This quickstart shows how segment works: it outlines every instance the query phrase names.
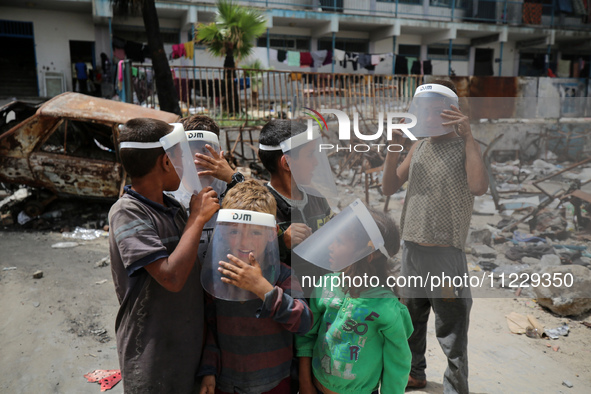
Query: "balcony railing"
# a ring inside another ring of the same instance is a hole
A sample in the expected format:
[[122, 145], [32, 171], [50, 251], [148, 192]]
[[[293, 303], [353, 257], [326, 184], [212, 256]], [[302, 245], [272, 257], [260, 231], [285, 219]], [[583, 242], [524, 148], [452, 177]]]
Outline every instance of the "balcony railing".
[[[423, 76], [362, 75], [356, 74], [340, 74], [267, 70], [228, 69], [212, 67], [197, 67], [186, 66], [174, 68], [174, 83], [181, 102], [184, 115], [201, 113], [210, 116], [218, 122], [243, 126], [262, 124], [272, 118], [292, 118], [304, 108], [320, 109], [325, 108], [351, 110], [364, 114], [365, 119], [377, 119], [379, 113], [397, 110], [401, 108], [391, 108], [392, 103], [402, 103], [398, 98], [411, 98], [417, 86], [422, 83]], [[153, 78], [152, 65], [133, 65], [138, 68], [138, 77], [133, 80], [133, 89], [139, 104], [153, 108], [157, 107], [156, 87]]]

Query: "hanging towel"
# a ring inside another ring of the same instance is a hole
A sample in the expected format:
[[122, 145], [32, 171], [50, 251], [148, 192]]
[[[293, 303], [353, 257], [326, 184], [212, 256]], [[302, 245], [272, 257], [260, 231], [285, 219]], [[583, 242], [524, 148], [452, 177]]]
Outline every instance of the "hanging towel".
[[421, 65], [420, 61], [416, 60], [412, 61], [411, 72], [409, 72], [413, 75], [420, 75], [421, 73]]
[[558, 60], [556, 75], [560, 78], [569, 78], [570, 76], [571, 61], [569, 60]]
[[313, 66], [316, 67], [320, 67], [323, 65], [325, 60], [327, 56], [327, 50], [320, 50], [318, 51], [313, 51], [310, 53], [313, 61]]
[[333, 54], [336, 61], [344, 61], [345, 59], [345, 51], [340, 50], [338, 49], [334, 49], [334, 54]]
[[278, 54], [278, 50], [276, 49], [271, 48], [268, 50], [269, 56], [269, 61], [277, 61]]
[[383, 59], [384, 58], [380, 55], [371, 55], [371, 64], [374, 65], [374, 66], [379, 64]]
[[300, 55], [300, 67], [311, 67], [313, 63], [312, 54], [311, 56], [310, 52], [301, 52]]
[[285, 63], [287, 59], [287, 51], [283, 50], [278, 50], [277, 53], [277, 61], [281, 63]]
[[423, 63], [423, 71], [424, 75], [431, 75], [432, 73], [432, 67], [431, 60], [424, 60]]
[[175, 59], [186, 56], [185, 55], [185, 46], [182, 44], [176, 44], [172, 46], [173, 51], [172, 54], [172, 58]]
[[371, 55], [369, 54], [359, 54], [358, 59], [358, 64], [360, 68], [366, 68], [367, 65], [371, 66]]
[[183, 44], [184, 46], [186, 57], [187, 58], [192, 60], [194, 56], [194, 41], [190, 41]]
[[327, 50], [327, 55], [322, 65], [332, 64], [333, 58], [333, 54], [332, 50]]
[[408, 65], [407, 58], [404, 56], [399, 55], [395, 57], [395, 74], [399, 74], [408, 75]]
[[288, 51], [287, 54], [287, 58], [288, 66], [300, 66], [300, 52], [290, 51]]
[[113, 48], [113, 57], [119, 60], [124, 60], [126, 57], [125, 50], [122, 48]]

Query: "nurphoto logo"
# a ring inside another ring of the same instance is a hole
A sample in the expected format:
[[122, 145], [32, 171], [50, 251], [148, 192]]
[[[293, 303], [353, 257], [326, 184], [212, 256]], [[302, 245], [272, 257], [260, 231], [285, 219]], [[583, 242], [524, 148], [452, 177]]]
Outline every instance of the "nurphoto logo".
[[[323, 125], [327, 131], [329, 129], [326, 121], [322, 114], [332, 114], [336, 116], [338, 124], [338, 137], [340, 141], [351, 141], [351, 128], [356, 138], [363, 141], [375, 141], [380, 139], [384, 132], [384, 123], [386, 123], [386, 141], [391, 141], [395, 130], [400, 130], [408, 138], [413, 141], [418, 139], [408, 130], [417, 124], [417, 119], [415, 115], [407, 113], [395, 112], [389, 112], [385, 114], [386, 122], [384, 122], [384, 112], [378, 113], [378, 128], [376, 132], [372, 134], [362, 134], [359, 128], [359, 113], [353, 112], [353, 127], [351, 127], [351, 122], [349, 117], [344, 111], [333, 109], [323, 109], [319, 112], [309, 108], [305, 108], [314, 114], [305, 113], [313, 118], [321, 129]], [[399, 144], [357, 144], [345, 146], [326, 144], [319, 144], [319, 151], [333, 150], [340, 151], [344, 151], [367, 152], [373, 148], [379, 151], [383, 148], [390, 152], [402, 152], [403, 146]], [[313, 140], [313, 123], [312, 119], [308, 119], [308, 139]], [[410, 119], [410, 123], [399, 123], [398, 119]]]

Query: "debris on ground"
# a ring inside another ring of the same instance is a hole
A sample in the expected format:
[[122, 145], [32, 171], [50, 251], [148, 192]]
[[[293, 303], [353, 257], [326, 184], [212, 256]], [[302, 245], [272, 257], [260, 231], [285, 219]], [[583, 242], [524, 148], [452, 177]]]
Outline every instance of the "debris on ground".
[[34, 279], [38, 279], [42, 278], [44, 273], [42, 272], [44, 271], [38, 270], [32, 275]]
[[545, 329], [544, 332], [549, 338], [553, 339], [557, 339], [561, 336], [567, 336], [569, 332], [569, 326], [565, 323], [561, 326], [556, 328], [550, 329]]
[[79, 243], [75, 242], [60, 242], [52, 245], [51, 246], [52, 248], [56, 248], [60, 249], [65, 248], [71, 248], [75, 247], [79, 245]]
[[121, 379], [121, 374], [120, 370], [96, 370], [84, 375], [84, 376], [88, 381], [93, 383], [95, 382], [101, 384], [101, 392], [112, 389]]

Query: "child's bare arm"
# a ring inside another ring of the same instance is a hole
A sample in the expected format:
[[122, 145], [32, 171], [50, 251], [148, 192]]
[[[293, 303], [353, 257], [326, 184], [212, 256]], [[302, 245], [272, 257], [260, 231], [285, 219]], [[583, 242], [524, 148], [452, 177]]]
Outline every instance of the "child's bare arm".
[[166, 258], [160, 259], [150, 264], [145, 267], [149, 274], [161, 285], [169, 291], [176, 292], [182, 290], [189, 275], [194, 266], [197, 259], [198, 249], [200, 239], [203, 227], [207, 222], [219, 208], [218, 197], [211, 187], [202, 190], [197, 196], [192, 197], [190, 206], [191, 212], [182, 236], [175, 250]]
[[299, 378], [300, 394], [316, 394], [317, 392], [313, 382], [312, 375], [311, 357], [299, 357]]

